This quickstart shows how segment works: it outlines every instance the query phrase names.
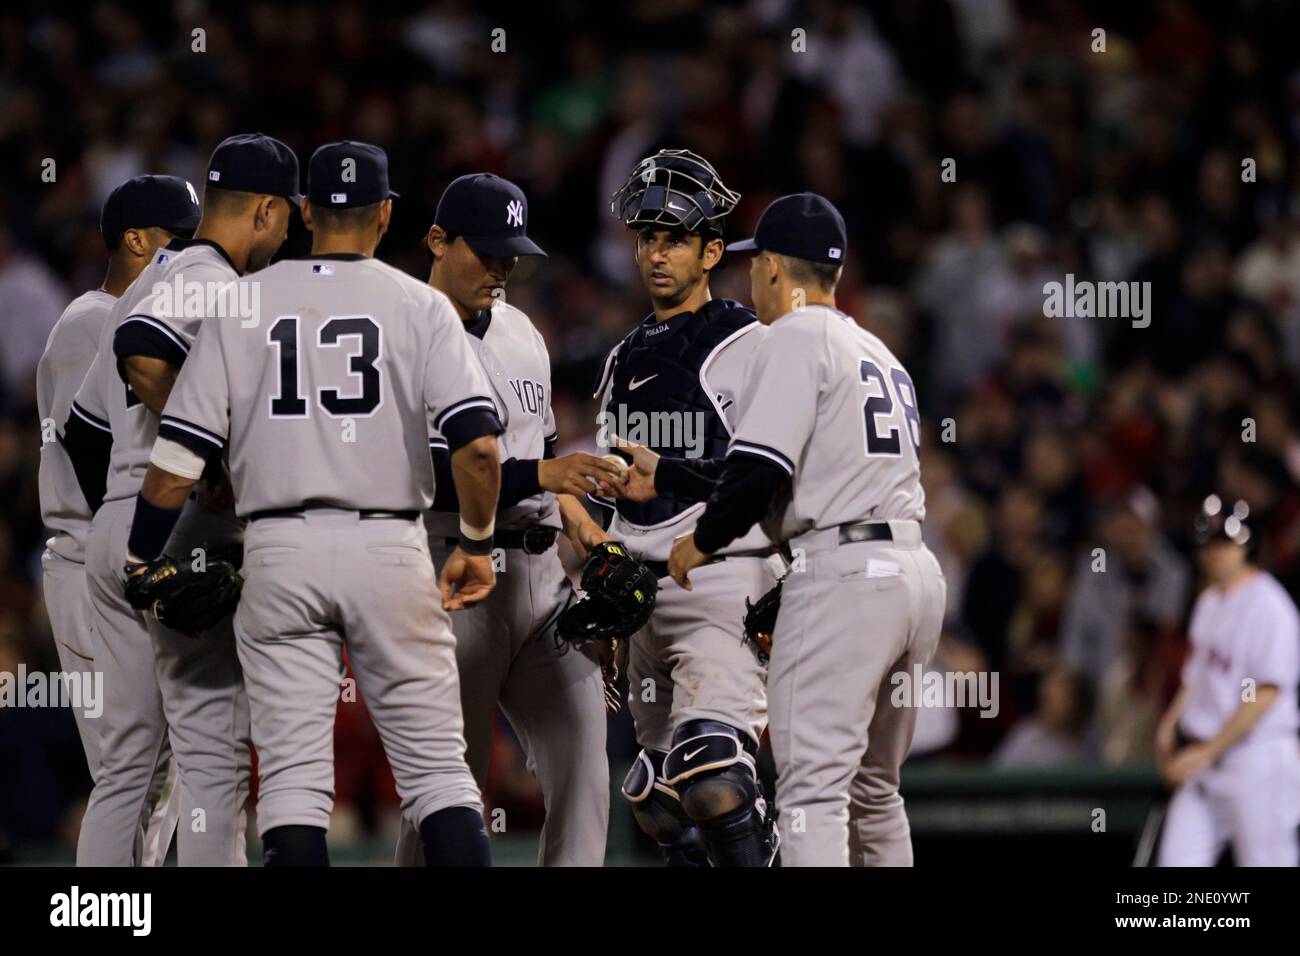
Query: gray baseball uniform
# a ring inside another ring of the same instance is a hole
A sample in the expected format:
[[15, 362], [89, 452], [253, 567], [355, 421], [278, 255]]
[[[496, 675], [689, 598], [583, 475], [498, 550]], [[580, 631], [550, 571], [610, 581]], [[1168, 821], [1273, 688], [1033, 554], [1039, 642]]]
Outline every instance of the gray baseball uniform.
[[[609, 811], [609, 779], [603, 682], [598, 664], [590, 652], [557, 649], [553, 629], [556, 618], [573, 599], [573, 590], [553, 545], [538, 555], [514, 547], [504, 551], [495, 589], [483, 603], [452, 616], [469, 766], [481, 788], [485, 786], [491, 750], [493, 717], [498, 702], [516, 732], [541, 789], [546, 811], [537, 860], [543, 866], [601, 866], [604, 860]], [[501, 301], [466, 325], [470, 344], [486, 373], [505, 432], [500, 437], [500, 459], [541, 460], [556, 437], [551, 404], [551, 369], [546, 344], [525, 313]], [[561, 524], [554, 494], [541, 490], [497, 511], [497, 531], [538, 526], [559, 529]], [[440, 569], [459, 530], [456, 513], [435, 510], [426, 516], [431, 554]], [[398, 840], [397, 863], [414, 866], [420, 862], [418, 835], [407, 822]], [[430, 445], [446, 449], [446, 440], [434, 431]]]
[[208, 461], [229, 442], [230, 471], [239, 513], [250, 519], [245, 545], [245, 585], [234, 621], [259, 759], [258, 832], [289, 824], [327, 828], [333, 802], [333, 725], [344, 672], [343, 645], [393, 770], [405, 818], [416, 827], [429, 814], [450, 807], [482, 808], [479, 791], [466, 763], [453, 635], [447, 612], [443, 611], [419, 513], [432, 505], [434, 484], [428, 448], [427, 411], [455, 447], [498, 428], [488, 386], [453, 308], [442, 294], [375, 259], [339, 254], [279, 262], [243, 283], [257, 283], [264, 321], [251, 328], [236, 319], [205, 324], [168, 400], [152, 460], [179, 475], [179, 446]]
[[925, 500], [919, 481], [919, 419], [912, 379], [881, 341], [838, 310], [811, 305], [776, 320], [753, 357], [741, 403], [743, 413], [729, 453], [742, 452], [772, 461], [792, 477], [791, 496], [764, 523], [776, 540], [790, 543], [795, 568], [785, 581], [769, 669], [770, 734], [778, 772], [777, 800], [783, 865], [911, 865], [910, 835], [897, 775], [910, 746], [916, 711], [891, 704], [890, 674], [928, 663], [939, 640], [946, 585], [936, 560], [920, 539]]
[[[92, 516], [66, 450], [57, 439], [43, 443], [39, 471], [39, 494], [43, 524], [53, 532], [42, 558], [45, 603], [62, 670], [91, 678], [96, 672], [95, 635], [85, 570], [85, 542]], [[103, 290], [94, 290], [74, 299], [52, 329], [37, 368], [37, 403], [44, 433], [48, 422], [57, 427], [68, 420], [74, 395], [97, 352], [102, 329], [117, 299]], [[169, 759], [159, 765], [142, 812], [143, 816], [131, 862], [148, 866], [161, 865], [172, 840], [179, 810], [175, 763]], [[100, 775], [100, 718], [87, 716], [85, 709], [73, 708], [92, 781]], [[103, 421], [89, 424], [98, 429], [109, 429]]]
[[[182, 790], [177, 859], [183, 865], [245, 865], [245, 819], [250, 765], [248, 711], [229, 621], [205, 632], [200, 641], [172, 631], [130, 607], [124, 596], [124, 567], [135, 499], [142, 483], [159, 421], [123, 382], [118, 370], [119, 356], [144, 355], [182, 365], [207, 310], [205, 299], [193, 299], [186, 310], [177, 289], [198, 290], [204, 295], [238, 278], [223, 251], [205, 240], [176, 240], [159, 252], [114, 307], [102, 330], [98, 351], [75, 399], [74, 414], [109, 422], [113, 441], [104, 505], [97, 511], [87, 538], [86, 565], [97, 636], [97, 658], [105, 673], [105, 707], [101, 722], [101, 767], [86, 813], [78, 846], [78, 865], [124, 865], [129, 861], [135, 823], [148, 799], [150, 781], [168, 757], [168, 740], [176, 758]], [[169, 542], [169, 552], [185, 560], [197, 549], [239, 542], [241, 525], [232, 513], [214, 514], [189, 501]]]

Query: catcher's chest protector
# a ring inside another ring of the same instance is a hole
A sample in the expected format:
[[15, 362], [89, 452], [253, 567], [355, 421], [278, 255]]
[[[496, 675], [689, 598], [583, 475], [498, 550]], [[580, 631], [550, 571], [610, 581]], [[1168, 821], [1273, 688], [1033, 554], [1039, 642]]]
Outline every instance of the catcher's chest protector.
[[[628, 439], [639, 441], [665, 457], [684, 458], [689, 450], [694, 457], [724, 458], [731, 435], [715, 403], [716, 395], [709, 395], [701, 384], [700, 369], [717, 347], [740, 329], [758, 320], [754, 312], [729, 299], [714, 299], [695, 313], [684, 313], [661, 323], [643, 323], [625, 338], [608, 373], [612, 384], [607, 411], [610, 430]], [[647, 503], [617, 501], [618, 513], [627, 521], [646, 527], [670, 520], [697, 501], [665, 493]], [[659, 435], [648, 429], [645, 440], [617, 431], [625, 423], [644, 422], [647, 429], [658, 420]], [[693, 442], [684, 441], [687, 426]]]

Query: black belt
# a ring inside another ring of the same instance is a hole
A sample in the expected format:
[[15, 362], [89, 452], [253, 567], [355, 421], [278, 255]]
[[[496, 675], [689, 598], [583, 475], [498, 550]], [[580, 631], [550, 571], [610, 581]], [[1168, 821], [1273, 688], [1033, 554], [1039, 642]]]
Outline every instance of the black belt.
[[389, 519], [413, 521], [420, 517], [420, 513], [415, 510], [351, 509], [336, 509], [328, 505], [306, 505], [294, 508], [273, 509], [252, 513], [246, 518], [250, 523], [269, 518], [304, 517], [307, 511], [328, 509], [355, 512], [362, 520], [375, 519]]
[[[493, 536], [493, 547], [511, 550], [521, 550], [530, 555], [544, 554], [554, 546], [559, 532], [555, 527], [532, 525], [522, 529], [504, 529], [496, 531]], [[443, 539], [446, 550], [452, 550], [458, 545], [459, 539], [455, 537], [447, 537]]]
[[[642, 562], [660, 579], [669, 577], [668, 565], [668, 561], [652, 560]], [[701, 566], [705, 566], [718, 563], [727, 560], [726, 556], [714, 556], [705, 561]]]
[[887, 522], [863, 522], [840, 525], [838, 531], [838, 544], [842, 545], [867, 541], [893, 541], [892, 530]]

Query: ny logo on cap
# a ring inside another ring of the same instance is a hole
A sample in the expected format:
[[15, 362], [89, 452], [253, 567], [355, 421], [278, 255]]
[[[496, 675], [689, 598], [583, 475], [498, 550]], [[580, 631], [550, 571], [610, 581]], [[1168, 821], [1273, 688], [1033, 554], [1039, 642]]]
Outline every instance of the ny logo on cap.
[[523, 203], [519, 200], [511, 200], [507, 206], [507, 225], [512, 226], [523, 226]]

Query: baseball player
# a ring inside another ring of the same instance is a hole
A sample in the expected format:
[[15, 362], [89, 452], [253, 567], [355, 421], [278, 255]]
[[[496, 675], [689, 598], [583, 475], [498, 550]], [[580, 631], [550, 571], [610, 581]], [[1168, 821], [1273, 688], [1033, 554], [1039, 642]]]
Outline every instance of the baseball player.
[[[109, 252], [108, 270], [102, 286], [73, 300], [52, 329], [37, 369], [37, 403], [41, 422], [64, 423], [73, 430], [90, 432], [71, 447], [92, 450], [92, 455], [74, 461], [61, 439], [42, 446], [39, 474], [39, 493], [43, 523], [54, 532], [42, 557], [45, 603], [63, 672], [90, 675], [95, 672], [95, 648], [85, 566], [85, 542], [93, 512], [102, 502], [112, 435], [106, 423], [69, 419], [72, 399], [98, 349], [101, 332], [114, 304], [161, 247], [177, 235], [189, 237], [199, 222], [200, 210], [194, 188], [185, 180], [169, 176], [140, 176], [124, 182], [109, 195], [102, 210], [100, 228]], [[131, 862], [148, 866], [161, 865], [169, 847], [179, 811], [174, 760], [166, 759], [156, 766]], [[100, 765], [100, 722], [77, 709], [74, 713], [92, 780], [98, 776]], [[78, 478], [87, 482], [84, 493]]]
[[1231, 843], [1238, 866], [1296, 866], [1300, 861], [1296, 827], [1300, 822], [1300, 754], [1297, 685], [1300, 681], [1300, 621], [1295, 604], [1275, 578], [1251, 562], [1248, 504], [1238, 500], [1229, 513], [1219, 495], [1206, 497], [1196, 527], [1200, 564], [1209, 584], [1194, 603], [1189, 630], [1191, 653], [1183, 668], [1181, 688], [1157, 728], [1157, 762], [1163, 778], [1176, 789], [1168, 809], [1157, 858], [1159, 866], [1213, 866], [1226, 844]]
[[[606, 449], [622, 438], [642, 444], [661, 455], [655, 498], [646, 502], [590, 496], [615, 510], [608, 531], [662, 577], [674, 538], [693, 529], [713, 485], [697, 481], [688, 466], [692, 459], [722, 457], [736, 423], [745, 365], [764, 332], [751, 311], [730, 300], [712, 300], [708, 277], [723, 255], [722, 222], [738, 200], [704, 159], [686, 150], [665, 150], [641, 161], [611, 201], [611, 211], [635, 233], [635, 257], [654, 310], [610, 352], [596, 394], [601, 404], [599, 445]], [[757, 529], [730, 542], [700, 574], [696, 591], [661, 590], [651, 622], [629, 641], [629, 701], [642, 751], [622, 787], [641, 828], [657, 841], [668, 865], [764, 866], [776, 853], [754, 767], [759, 741], [766, 719], [764, 673], [755, 655], [744, 644], [741, 624], [746, 598], [760, 596], [777, 580], [766, 558], [773, 548]]]
[[[228, 444], [234, 497], [247, 524], [243, 589], [234, 621], [259, 760], [258, 824], [267, 865], [328, 865], [326, 833], [333, 802], [333, 726], [342, 680], [344, 646], [393, 770], [405, 818], [418, 830], [428, 865], [489, 865], [480, 792], [466, 764], [453, 636], [447, 613], [482, 601], [495, 583], [491, 556], [500, 471], [496, 438], [501, 429], [486, 381], [455, 310], [443, 294], [372, 258], [393, 212], [386, 156], [378, 147], [347, 141], [320, 147], [309, 163], [309, 195], [301, 210], [314, 239], [311, 256], [277, 263], [256, 276], [266, 321], [251, 329], [231, 320], [204, 324], [167, 403], [131, 531], [128, 562], [135, 574], [153, 569], [195, 481]], [[443, 563], [441, 606], [420, 514], [433, 504], [434, 478], [428, 451], [427, 412], [447, 442], [459, 502], [458, 545]]]
[[[481, 789], [485, 786], [491, 749], [493, 715], [498, 702], [516, 732], [541, 787], [546, 813], [539, 846], [539, 865], [602, 866], [610, 811], [604, 684], [599, 663], [587, 652], [557, 648], [553, 632], [558, 616], [575, 598], [559, 558], [556, 537], [563, 530], [580, 555], [608, 537], [574, 496], [594, 490], [593, 474], [617, 483], [623, 471], [613, 463], [583, 452], [555, 458], [556, 429], [551, 407], [550, 360], [543, 338], [525, 314], [500, 296], [519, 256], [546, 254], [526, 235], [527, 199], [514, 183], [487, 173], [458, 177], [441, 196], [427, 241], [434, 258], [429, 284], [446, 294], [469, 335], [470, 345], [487, 375], [504, 429], [500, 442], [502, 485], [497, 507], [495, 543], [505, 559], [495, 590], [477, 608], [453, 617], [468, 762]], [[437, 495], [427, 521], [431, 554], [437, 566], [443, 566], [455, 547], [458, 503], [446, 438], [435, 431], [430, 440]], [[398, 863], [413, 863], [417, 845], [408, 823], [399, 838]]]
[[[259, 134], [233, 136], [219, 144], [210, 158], [201, 219], [192, 240], [176, 239], [159, 251], [115, 306], [104, 327], [97, 353], [72, 405], [72, 417], [111, 428], [112, 449], [104, 503], [97, 512], [87, 539], [87, 573], [96, 630], [96, 660], [105, 673], [105, 704], [101, 722], [101, 769], [92, 792], [78, 844], [78, 865], [125, 865], [131, 858], [132, 837], [157, 766], [166, 759], [168, 739], [177, 761], [182, 795], [177, 854], [180, 865], [244, 865], [246, 857], [243, 817], [248, 795], [249, 754], [247, 706], [228, 620], [196, 640], [134, 610], [125, 598], [122, 559], [132, 527], [133, 503], [140, 489], [167, 395], [202, 323], [229, 312], [233, 321], [242, 321], [233, 283], [242, 272], [263, 268], [284, 240], [298, 186], [298, 163], [288, 146]], [[187, 503], [172, 542], [173, 553], [201, 562], [212, 548], [237, 547], [243, 528], [231, 509], [218, 462], [200, 500]]]
[[779, 198], [764, 211], [753, 239], [731, 244], [728, 250], [754, 252], [750, 288], [760, 321], [770, 328], [754, 354], [741, 400], [742, 416], [728, 450], [722, 477], [694, 531], [673, 545], [671, 575], [684, 589], [698, 591], [709, 560], [763, 518], [770, 535], [803, 559], [784, 581], [769, 667], [770, 736], [778, 774], [777, 795], [783, 866], [911, 865], [910, 832], [898, 788], [898, 771], [911, 743], [916, 711], [890, 705], [889, 674], [928, 663], [938, 643], [947, 586], [936, 560], [920, 539], [925, 500], [919, 479], [919, 422], [915, 391], [908, 373], [883, 344], [835, 307], [834, 291], [847, 245], [843, 219], [823, 197], [805, 193]]

